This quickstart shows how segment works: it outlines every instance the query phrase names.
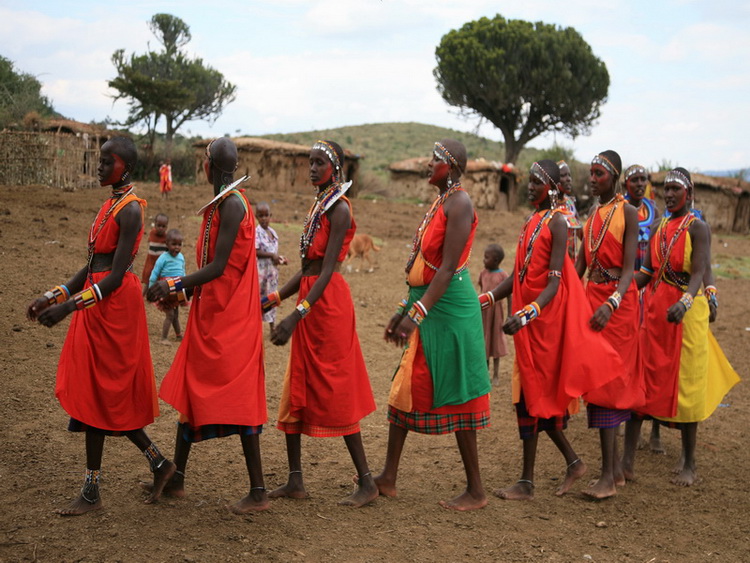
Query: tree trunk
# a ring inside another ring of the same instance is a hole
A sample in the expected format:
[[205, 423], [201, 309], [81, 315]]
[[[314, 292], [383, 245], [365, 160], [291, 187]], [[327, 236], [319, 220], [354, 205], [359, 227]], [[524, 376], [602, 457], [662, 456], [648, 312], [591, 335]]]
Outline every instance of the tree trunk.
[[173, 139], [175, 131], [174, 126], [174, 122], [172, 116], [165, 116], [166, 122], [166, 134], [165, 139], [166, 145], [165, 149], [166, 155], [166, 159], [171, 159], [172, 152], [173, 146]]
[[508, 198], [508, 207], [509, 211], [516, 211], [518, 204], [518, 192], [516, 170], [516, 163], [521, 150], [524, 147], [514, 138], [505, 136], [504, 140], [505, 144], [505, 162], [508, 164], [512, 164], [514, 168], [514, 173], [509, 175]]

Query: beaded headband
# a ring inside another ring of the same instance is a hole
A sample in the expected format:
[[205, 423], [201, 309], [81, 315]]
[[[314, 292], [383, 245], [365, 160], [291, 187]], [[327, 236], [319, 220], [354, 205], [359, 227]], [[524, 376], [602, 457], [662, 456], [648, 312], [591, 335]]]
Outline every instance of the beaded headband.
[[647, 171], [642, 165], [634, 164], [627, 168], [624, 174], [625, 183], [631, 176], [638, 174], [647, 175]]
[[324, 152], [331, 162], [334, 168], [337, 173], [336, 175], [337, 177], [341, 169], [341, 164], [337, 153], [333, 146], [329, 143], [322, 140], [317, 140], [313, 145], [310, 150], [320, 150]]
[[456, 169], [461, 170], [461, 168], [455, 158], [440, 142], [436, 142], [434, 150], [434, 156], [443, 162], [452, 166], [455, 166]]
[[545, 184], [557, 190], [557, 184], [538, 162], [534, 162], [530, 169], [530, 174], [536, 177], [540, 180]]
[[559, 160], [557, 163], [557, 164], [561, 171], [563, 167], [569, 167], [565, 160]]
[[692, 190], [693, 185], [690, 179], [684, 174], [680, 171], [675, 169], [668, 172], [665, 177], [664, 184], [671, 183], [677, 183], [683, 186], [687, 190]]
[[617, 169], [606, 157], [601, 154], [598, 154], [593, 158], [591, 163], [592, 165], [597, 164], [602, 166], [610, 172], [613, 176], [619, 176], [620, 172]]

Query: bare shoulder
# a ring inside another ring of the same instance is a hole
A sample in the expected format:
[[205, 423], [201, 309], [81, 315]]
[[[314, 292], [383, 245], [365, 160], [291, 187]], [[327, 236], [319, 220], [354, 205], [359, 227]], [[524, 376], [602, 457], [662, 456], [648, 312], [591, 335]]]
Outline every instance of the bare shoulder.
[[459, 190], [446, 199], [443, 205], [446, 216], [450, 215], [452, 213], [465, 214], [473, 213], [473, 204], [468, 194], [464, 190]]

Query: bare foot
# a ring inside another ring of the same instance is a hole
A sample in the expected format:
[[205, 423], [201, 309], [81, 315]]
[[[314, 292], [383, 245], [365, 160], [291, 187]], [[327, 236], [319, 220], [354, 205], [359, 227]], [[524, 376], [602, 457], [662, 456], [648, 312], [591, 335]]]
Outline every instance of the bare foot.
[[[175, 470], [163, 486], [160, 495], [176, 498], [185, 498], [184, 476]], [[155, 483], [147, 482], [140, 482], [140, 486], [149, 494], [150, 499], [153, 495]], [[144, 502], [149, 503], [149, 498]]]
[[655, 454], [666, 454], [666, 450], [662, 444], [659, 436], [651, 436], [649, 443], [651, 452]]
[[686, 487], [692, 486], [697, 480], [697, 472], [695, 468], [686, 466], [670, 481], [676, 485]]
[[587, 466], [580, 458], [568, 465], [565, 478], [560, 487], [556, 490], [555, 494], [558, 496], [562, 496], [568, 492], [574, 483], [584, 475], [587, 471]]
[[465, 511], [481, 509], [486, 506], [488, 502], [486, 497], [483, 493], [478, 497], [471, 494], [467, 491], [448, 501], [439, 501], [440, 506], [444, 508], [460, 511]]
[[523, 479], [518, 481], [513, 485], [509, 487], [495, 490], [493, 494], [498, 497], [507, 500], [532, 500], [534, 497], [534, 486], [531, 481]]
[[379, 495], [379, 489], [372, 476], [369, 473], [367, 476], [357, 480], [357, 489], [348, 497], [339, 502], [340, 505], [358, 508], [375, 500]]
[[62, 509], [58, 509], [54, 512], [62, 516], [73, 516], [85, 514], [85, 513], [101, 509], [103, 505], [99, 497], [93, 504], [85, 499], [81, 495], [72, 501], [68, 507]]
[[150, 494], [144, 502], [147, 504], [152, 504], [156, 502], [164, 491], [171, 479], [175, 475], [176, 469], [176, 465], [172, 462], [165, 459], [160, 468], [156, 469], [154, 473], [154, 480]]
[[268, 493], [268, 498], [282, 498], [303, 499], [309, 496], [303, 485], [298, 486], [292, 485], [289, 481], [288, 483]]
[[611, 497], [617, 495], [617, 490], [613, 478], [605, 479], [601, 476], [599, 479], [590, 484], [587, 488], [582, 491], [583, 494], [591, 498], [599, 500]]
[[389, 480], [384, 477], [382, 473], [374, 477], [374, 481], [379, 491], [379, 494], [387, 497], [394, 498], [397, 496], [397, 489], [394, 481]]
[[685, 459], [684, 455], [681, 455], [678, 461], [672, 470], [672, 473], [676, 474], [680, 474], [683, 470], [685, 465]]
[[637, 481], [634, 470], [630, 464], [623, 462], [623, 476], [627, 482], [635, 482]]
[[492, 380], [492, 385], [496, 387], [500, 386], [500, 379], [498, 376], [494, 376]]
[[227, 506], [227, 509], [231, 512], [238, 515], [246, 514], [252, 512], [259, 512], [267, 509], [271, 506], [268, 500], [269, 495], [266, 492], [265, 488], [253, 488], [247, 495], [235, 503]]

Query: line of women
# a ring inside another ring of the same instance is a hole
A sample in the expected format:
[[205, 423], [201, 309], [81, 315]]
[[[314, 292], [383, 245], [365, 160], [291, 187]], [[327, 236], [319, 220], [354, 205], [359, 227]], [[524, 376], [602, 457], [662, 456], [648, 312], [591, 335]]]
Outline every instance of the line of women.
[[[560, 168], [552, 161], [535, 162], [530, 171], [529, 200], [536, 208], [521, 231], [513, 275], [492, 291], [477, 297], [468, 274], [468, 262], [479, 219], [460, 181], [468, 160], [462, 143], [448, 139], [435, 143], [428, 178], [439, 193], [417, 229], [404, 271], [409, 289], [385, 328], [384, 340], [404, 349], [388, 398], [389, 437], [384, 468], [377, 476], [371, 473], [360, 433], [360, 421], [376, 408], [357, 333], [353, 301], [340, 269], [356, 227], [343, 176], [344, 152], [334, 141], [316, 141], [310, 152], [310, 178], [318, 193], [306, 217], [300, 242], [301, 269], [278, 291], [258, 301], [253, 212], [234, 174], [238, 162], [236, 146], [227, 138], [216, 139], [206, 148], [206, 172], [215, 197], [200, 210], [203, 220], [196, 252], [199, 270], [187, 276], [162, 280], [148, 289], [148, 300], [193, 298], [185, 335], [158, 395], [179, 412], [174, 462], [167, 460], [141, 430], [159, 413], [140, 293], [124, 290], [132, 284], [132, 262], [143, 228], [142, 206], [128, 180], [136, 159], [133, 143], [118, 137], [103, 146], [99, 181], [114, 191], [90, 230], [88, 264], [64, 286], [58, 286], [29, 305], [27, 316], [49, 327], [76, 310], [58, 368], [57, 397], [71, 417], [70, 429], [86, 432], [87, 469], [82, 493], [60, 514], [75, 515], [101, 508], [98, 480], [105, 435], [126, 435], [144, 451], [154, 473], [146, 502], [154, 502], [163, 494], [184, 497], [188, 457], [193, 443], [238, 433], [251, 482], [247, 495], [227, 508], [238, 514], [267, 509], [271, 498], [305, 498], [308, 494], [303, 478], [301, 436], [342, 437], [356, 469], [355, 490], [340, 503], [358, 508], [382, 496], [395, 496], [399, 466], [408, 433], [454, 434], [466, 475], [466, 490], [439, 504], [453, 510], [472, 510], [486, 506], [487, 498], [480, 475], [476, 431], [490, 425], [489, 381], [484, 354], [481, 309], [512, 293], [519, 308], [503, 325], [517, 345], [512, 387], [525, 459], [520, 481], [495, 493], [505, 499], [532, 499], [534, 462], [538, 433], [545, 430], [565, 458], [566, 477], [557, 494], [565, 494], [587, 469], [563, 434], [569, 415], [578, 411], [579, 397], [586, 399], [590, 427], [600, 428], [602, 476], [583, 492], [595, 498], [611, 497], [624, 479], [614, 431], [633, 411], [683, 425], [683, 460], [677, 482], [690, 485], [695, 479], [695, 429], [738, 379], [708, 331], [706, 292], [715, 301], [715, 287], [700, 291], [708, 258], [706, 226], [688, 212], [693, 190], [686, 170], [671, 171], [664, 196], [671, 218], [661, 220], [640, 273], [634, 276], [639, 213], [616, 192], [621, 166], [618, 155], [610, 150], [595, 157], [591, 169], [591, 187], [601, 202], [584, 226], [582, 248], [574, 266], [568, 251], [570, 222], [561, 203]], [[296, 308], [272, 331], [273, 344], [292, 342], [276, 424], [286, 437], [289, 472], [285, 484], [267, 493], [261, 463], [259, 436], [267, 420], [261, 313], [296, 295]], [[648, 283], [652, 280], [640, 305], [636, 286]], [[585, 288], [578, 279], [589, 271]]]

